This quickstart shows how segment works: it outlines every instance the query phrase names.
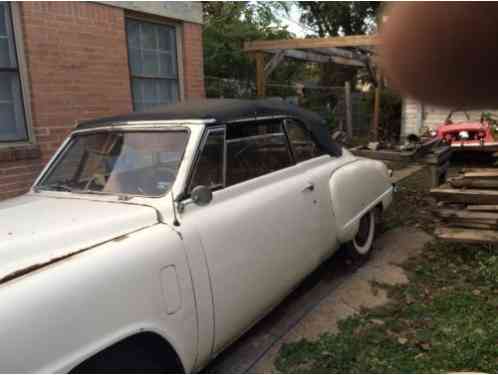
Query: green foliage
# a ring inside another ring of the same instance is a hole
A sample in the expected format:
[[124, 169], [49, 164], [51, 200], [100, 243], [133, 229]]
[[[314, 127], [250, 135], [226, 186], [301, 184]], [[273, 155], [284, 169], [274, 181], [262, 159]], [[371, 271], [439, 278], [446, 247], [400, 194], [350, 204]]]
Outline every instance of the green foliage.
[[334, 2], [312, 1], [299, 1], [298, 5], [302, 10], [301, 22], [305, 23], [309, 27], [315, 30], [319, 37], [345, 35], [355, 35], [371, 33], [376, 27], [376, 16], [381, 3], [374, 1], [351, 2], [339, 1]]
[[[302, 12], [301, 17], [301, 22], [308, 26], [312, 30], [320, 37], [346, 35], [355, 35], [368, 34], [372, 32], [376, 29], [376, 17], [380, 7], [381, 2], [371, 1], [361, 1], [357, 2], [335, 1], [328, 2], [320, 1], [298, 1], [297, 3]], [[346, 81], [350, 81], [353, 87], [355, 86], [358, 68], [345, 65], [331, 64], [323, 64], [320, 79], [322, 85], [329, 86], [342, 86]]]
[[[280, 21], [275, 16], [275, 12], [287, 12], [288, 4], [284, 2], [203, 2], [204, 18], [204, 28], [203, 32], [204, 46], [204, 67], [206, 76], [229, 78], [255, 82], [255, 64], [243, 50], [243, 45], [245, 41], [278, 39], [287, 39], [292, 36], [285, 26], [281, 25]], [[298, 75], [302, 75], [304, 70], [303, 64], [299, 64], [295, 62], [287, 62], [277, 69], [275, 80], [282, 81], [293, 79]]]
[[[282, 372], [329, 373], [434, 373], [463, 371], [498, 372], [498, 346], [498, 316], [496, 312], [498, 304], [498, 281], [496, 277], [496, 250], [483, 246], [471, 246], [431, 242], [422, 255], [404, 265], [410, 276], [409, 286], [384, 287], [388, 289], [392, 303], [386, 306], [366, 311], [340, 322], [338, 334], [324, 334], [316, 342], [302, 341], [284, 346], [276, 363], [278, 370]], [[482, 277], [483, 269], [486, 275], [495, 274], [493, 278]]]
[[490, 112], [483, 112], [482, 115], [482, 120], [489, 123], [491, 132], [494, 140], [498, 139], [498, 122], [496, 117]]
[[[385, 87], [381, 92], [380, 102], [379, 125], [378, 134], [379, 132], [379, 140], [386, 141], [398, 141], [400, 136], [401, 124], [401, 120], [402, 98], [395, 92]], [[360, 106], [360, 110], [370, 113], [373, 111], [375, 96], [375, 90], [370, 90], [366, 95], [362, 97], [362, 102]]]

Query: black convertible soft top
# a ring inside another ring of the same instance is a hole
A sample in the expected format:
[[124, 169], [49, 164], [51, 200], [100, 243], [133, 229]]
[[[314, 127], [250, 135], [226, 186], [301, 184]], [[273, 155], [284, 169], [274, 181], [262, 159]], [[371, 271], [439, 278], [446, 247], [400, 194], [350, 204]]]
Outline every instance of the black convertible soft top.
[[327, 127], [324, 120], [316, 114], [280, 100], [205, 99], [205, 100], [188, 101], [177, 104], [154, 107], [144, 112], [135, 112], [123, 115], [103, 118], [82, 122], [77, 126], [77, 130], [90, 129], [96, 129], [113, 124], [124, 123], [134, 121], [175, 120], [197, 119], [202, 120], [215, 120], [206, 124], [208, 126], [260, 117], [284, 116], [296, 118], [302, 121], [324, 151], [332, 155], [339, 156], [343, 153], [341, 146], [332, 141]]

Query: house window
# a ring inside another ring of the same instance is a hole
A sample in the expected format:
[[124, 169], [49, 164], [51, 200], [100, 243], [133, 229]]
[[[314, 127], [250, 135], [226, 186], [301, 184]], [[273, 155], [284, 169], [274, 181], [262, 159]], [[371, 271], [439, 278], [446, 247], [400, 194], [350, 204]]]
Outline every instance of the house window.
[[21, 87], [21, 83], [15, 44], [11, 13], [10, 7], [8, 3], [0, 3], [0, 142], [16, 142], [28, 140], [28, 135], [24, 111]]
[[127, 18], [126, 24], [128, 49], [134, 111], [139, 111], [162, 104], [169, 104], [177, 102], [179, 97], [176, 36], [176, 30], [174, 26], [145, 22]]

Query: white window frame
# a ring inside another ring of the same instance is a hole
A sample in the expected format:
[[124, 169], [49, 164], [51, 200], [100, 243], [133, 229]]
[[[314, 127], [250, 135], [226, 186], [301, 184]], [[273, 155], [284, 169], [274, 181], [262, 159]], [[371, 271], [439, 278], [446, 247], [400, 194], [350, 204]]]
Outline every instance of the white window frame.
[[35, 144], [36, 140], [33, 128], [30, 96], [30, 89], [28, 79], [27, 81], [28, 72], [24, 47], [24, 35], [22, 27], [20, 3], [16, 2], [8, 2], [11, 15], [11, 19], [14, 37], [14, 41], [17, 59], [17, 67], [21, 84], [21, 99], [23, 104], [26, 130], [27, 134], [27, 140], [7, 142], [5, 141], [0, 141], [0, 149], [5, 148], [10, 148], [18, 146], [23, 146]]
[[185, 99], [184, 76], [183, 55], [183, 28], [181, 23], [171, 21], [164, 19], [157, 19], [157, 18], [139, 14], [131, 13], [126, 13], [124, 25], [126, 39], [127, 59], [129, 70], [129, 76], [130, 92], [132, 96], [132, 102], [133, 100], [133, 89], [132, 84], [133, 74], [132, 76], [129, 57], [128, 42], [128, 34], [126, 30], [126, 20], [128, 19], [140, 22], [145, 22], [174, 27], [176, 36], [176, 47], [178, 86], [178, 98], [179, 102], [183, 102]]

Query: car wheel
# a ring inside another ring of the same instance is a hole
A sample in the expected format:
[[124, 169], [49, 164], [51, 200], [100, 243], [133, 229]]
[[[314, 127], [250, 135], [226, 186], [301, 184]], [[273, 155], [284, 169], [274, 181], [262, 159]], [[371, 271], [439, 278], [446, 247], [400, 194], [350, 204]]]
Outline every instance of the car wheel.
[[363, 216], [360, 220], [359, 227], [358, 231], [353, 240], [348, 243], [346, 247], [349, 251], [349, 255], [356, 259], [361, 260], [367, 259], [371, 252], [376, 232], [376, 210], [371, 210]]

